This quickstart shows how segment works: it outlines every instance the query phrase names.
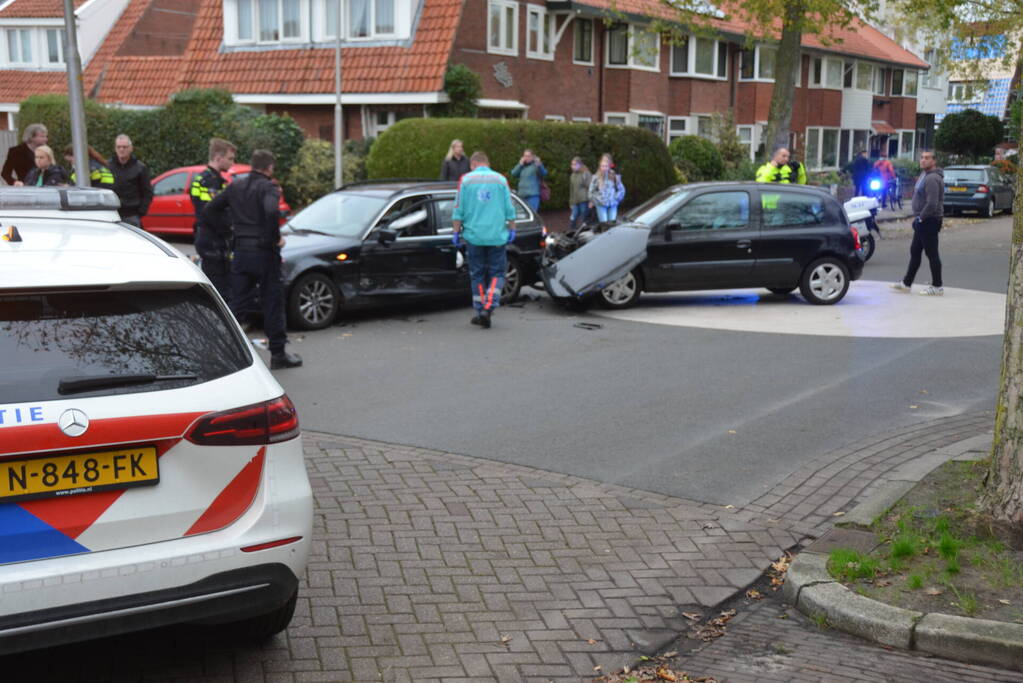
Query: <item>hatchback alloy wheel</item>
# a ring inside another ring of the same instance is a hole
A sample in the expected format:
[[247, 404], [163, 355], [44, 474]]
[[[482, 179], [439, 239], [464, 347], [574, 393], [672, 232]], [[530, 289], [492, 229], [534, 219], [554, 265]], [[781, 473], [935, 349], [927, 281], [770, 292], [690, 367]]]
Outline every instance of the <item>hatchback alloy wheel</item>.
[[630, 307], [638, 300], [641, 290], [639, 279], [634, 270], [600, 291], [598, 300], [604, 308], [618, 309]]
[[336, 316], [340, 302], [340, 295], [335, 285], [326, 275], [319, 273], [311, 273], [301, 277], [293, 289], [289, 303], [289, 312], [294, 324], [305, 329], [321, 329], [330, 325]]
[[828, 305], [836, 303], [843, 298], [849, 288], [849, 276], [847, 267], [839, 261], [830, 257], [826, 257], [813, 262], [805, 271], [800, 284], [801, 294], [811, 303], [821, 305]]

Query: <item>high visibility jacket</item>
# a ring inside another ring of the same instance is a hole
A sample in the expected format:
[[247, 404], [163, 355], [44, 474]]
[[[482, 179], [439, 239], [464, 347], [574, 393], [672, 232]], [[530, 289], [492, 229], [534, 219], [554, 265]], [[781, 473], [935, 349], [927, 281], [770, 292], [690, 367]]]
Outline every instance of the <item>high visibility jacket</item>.
[[[89, 160], [90, 174], [90, 183], [92, 187], [109, 189], [113, 189], [115, 181], [112, 171], [102, 164], [90, 158]], [[71, 184], [76, 184], [76, 172], [72, 170], [70, 176], [70, 180]]]
[[208, 165], [202, 172], [194, 175], [189, 191], [190, 197], [196, 217], [201, 222], [202, 211], [209, 202], [222, 191], [227, 182], [220, 173], [220, 172]]
[[766, 163], [757, 170], [756, 177], [756, 182], [771, 183], [789, 183], [806, 184], [807, 180], [806, 171], [804, 166], [798, 162], [793, 161], [778, 167], [774, 166], [771, 162]]
[[478, 246], [499, 246], [506, 243], [508, 238], [507, 223], [515, 219], [515, 212], [507, 180], [501, 175], [484, 166], [479, 166], [477, 169], [463, 176], [460, 181], [452, 218], [463, 223], [463, 238], [470, 244]]
[[198, 254], [204, 259], [210, 260], [217, 259], [227, 261], [230, 252], [231, 220], [229, 211], [225, 214], [223, 230], [209, 225], [203, 216], [203, 210], [223, 189], [227, 183], [218, 170], [208, 166], [201, 172], [194, 175], [189, 191], [190, 198], [196, 217], [194, 245]]

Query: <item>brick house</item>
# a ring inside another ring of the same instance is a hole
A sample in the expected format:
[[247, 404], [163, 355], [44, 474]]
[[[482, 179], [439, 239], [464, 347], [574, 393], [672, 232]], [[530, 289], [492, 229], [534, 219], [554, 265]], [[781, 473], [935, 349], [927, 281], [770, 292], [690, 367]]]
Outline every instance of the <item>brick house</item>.
[[[733, 110], [741, 139], [753, 156], [765, 128], [773, 80], [774, 50], [766, 44], [744, 49], [744, 27], [721, 19], [718, 38], [690, 37], [681, 44], [667, 44], [644, 28], [652, 17], [671, 18], [658, 0], [461, 0], [342, 0], [344, 133], [349, 139], [377, 135], [400, 118], [427, 115], [429, 105], [446, 101], [442, 78], [448, 63], [464, 63], [482, 76], [481, 116], [600, 122], [647, 127], [668, 141], [682, 134], [707, 135], [711, 113]], [[289, 112], [309, 135], [330, 139], [333, 133], [334, 49], [337, 3], [330, 0], [89, 0], [81, 8], [97, 2], [126, 3], [101, 45], [86, 62], [86, 95], [104, 102], [140, 107], [161, 105], [172, 92], [190, 87], [221, 87], [232, 91], [237, 101], [270, 112]], [[920, 72], [929, 66], [872, 27], [861, 23], [835, 37], [842, 41], [827, 47], [813, 37], [804, 40], [792, 121], [792, 146], [811, 168], [837, 168], [860, 147], [911, 155], [915, 152], [916, 102]], [[0, 107], [14, 105], [30, 92], [63, 91], [61, 78], [43, 81], [38, 72], [0, 63]], [[7, 5], [27, 3], [58, 4], [58, 0], [11, 0]], [[30, 85], [7, 89], [17, 77]]]

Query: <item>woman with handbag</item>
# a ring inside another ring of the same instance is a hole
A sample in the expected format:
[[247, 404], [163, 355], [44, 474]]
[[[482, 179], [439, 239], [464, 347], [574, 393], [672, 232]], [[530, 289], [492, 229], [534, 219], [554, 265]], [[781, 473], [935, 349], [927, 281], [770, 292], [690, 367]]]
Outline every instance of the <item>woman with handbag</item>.
[[534, 212], [538, 211], [545, 186], [542, 179], [549, 174], [539, 157], [535, 156], [532, 150], [525, 149], [519, 163], [512, 169], [511, 176], [518, 179], [517, 193], [531, 208]]
[[589, 187], [590, 200], [596, 208], [598, 219], [601, 223], [615, 222], [617, 218], [617, 209], [625, 195], [625, 188], [618, 173], [614, 169], [613, 159], [610, 154], [604, 153], [601, 158], [598, 171], [593, 175]]

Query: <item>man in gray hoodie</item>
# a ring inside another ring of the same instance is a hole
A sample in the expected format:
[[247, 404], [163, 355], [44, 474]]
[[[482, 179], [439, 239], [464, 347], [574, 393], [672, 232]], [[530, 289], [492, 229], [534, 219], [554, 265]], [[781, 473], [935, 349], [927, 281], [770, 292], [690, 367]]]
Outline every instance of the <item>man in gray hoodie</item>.
[[934, 296], [943, 296], [942, 267], [938, 249], [938, 234], [942, 226], [944, 189], [943, 171], [937, 167], [933, 151], [927, 150], [921, 152], [920, 159], [921, 174], [916, 183], [912, 199], [913, 227], [914, 233], [910, 249], [910, 260], [903, 280], [892, 285], [894, 290], [908, 294], [916, 274], [922, 262], [921, 254], [926, 253], [929, 262], [932, 278], [931, 285], [920, 291], [921, 295]]

